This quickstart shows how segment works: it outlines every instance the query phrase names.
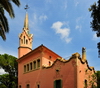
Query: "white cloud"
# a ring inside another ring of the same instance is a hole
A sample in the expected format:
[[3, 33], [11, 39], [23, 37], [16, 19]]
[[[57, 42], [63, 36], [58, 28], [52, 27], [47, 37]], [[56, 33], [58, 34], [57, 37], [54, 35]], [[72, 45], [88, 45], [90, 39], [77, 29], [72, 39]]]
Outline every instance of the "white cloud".
[[32, 18], [29, 20], [30, 22], [29, 26], [32, 28], [34, 27], [34, 30], [38, 30], [39, 28], [40, 23], [41, 24], [48, 19], [47, 15], [43, 14], [41, 15], [37, 13], [33, 13]]
[[82, 26], [80, 25], [76, 25], [75, 29], [79, 30], [81, 33]]
[[30, 27], [34, 25], [35, 26], [38, 22], [38, 17], [36, 13], [35, 12], [30, 20]]
[[50, 27], [54, 29], [56, 33], [61, 35], [61, 39], [64, 39], [68, 44], [72, 39], [73, 38], [69, 38], [70, 30], [71, 29], [64, 27], [66, 28], [61, 28], [66, 24], [64, 23], [59, 21], [54, 23], [53, 23], [52, 27]]
[[45, 15], [41, 15], [39, 18], [39, 19], [41, 22], [46, 20], [48, 17]]
[[82, 17], [78, 17], [76, 20], [76, 25], [75, 29], [79, 30], [81, 32], [82, 27], [81, 23]]
[[44, 15], [39, 15], [36, 13], [34, 13], [33, 16], [33, 20], [34, 24], [36, 24], [40, 22], [42, 22], [46, 20], [47, 20], [48, 17], [47, 16], [43, 14]]

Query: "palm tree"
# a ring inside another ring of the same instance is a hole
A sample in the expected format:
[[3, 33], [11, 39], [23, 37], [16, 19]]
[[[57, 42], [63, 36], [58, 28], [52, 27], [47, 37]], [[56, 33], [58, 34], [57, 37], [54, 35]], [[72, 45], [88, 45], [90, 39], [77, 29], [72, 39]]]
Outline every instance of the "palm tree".
[[20, 5], [20, 1], [18, 0], [0, 0], [0, 35], [4, 41], [5, 39], [6, 41], [6, 37], [5, 33], [9, 32], [9, 26], [8, 21], [5, 15], [4, 11], [8, 12], [9, 16], [12, 18], [16, 17], [15, 16], [13, 8], [11, 3], [13, 2], [15, 5], [19, 7]]

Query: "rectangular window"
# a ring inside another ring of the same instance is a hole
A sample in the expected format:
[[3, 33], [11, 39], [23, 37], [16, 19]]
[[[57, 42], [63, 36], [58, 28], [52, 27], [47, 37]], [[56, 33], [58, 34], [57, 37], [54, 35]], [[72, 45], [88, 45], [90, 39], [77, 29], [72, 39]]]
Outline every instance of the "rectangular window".
[[34, 63], [34, 69], [36, 69], [36, 61], [32, 62]]
[[55, 80], [54, 83], [54, 88], [62, 88], [62, 80]]
[[27, 71], [29, 71], [29, 64], [27, 64]]
[[38, 83], [37, 88], [40, 88], [40, 85]]
[[32, 61], [30, 64], [30, 70], [34, 69], [32, 67]]
[[26, 65], [24, 65], [24, 72], [26, 72]]
[[40, 60], [37, 60], [37, 66], [39, 69], [40, 65]]

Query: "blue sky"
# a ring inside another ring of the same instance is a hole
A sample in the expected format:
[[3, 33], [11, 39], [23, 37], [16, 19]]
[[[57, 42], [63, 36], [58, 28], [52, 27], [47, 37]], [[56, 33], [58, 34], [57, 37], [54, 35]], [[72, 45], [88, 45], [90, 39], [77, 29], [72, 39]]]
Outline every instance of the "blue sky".
[[[95, 68], [95, 70], [100, 70], [100, 58], [98, 58], [98, 53], [97, 44], [100, 39], [96, 37], [95, 32], [94, 33], [90, 27], [90, 22], [92, 19], [90, 18], [91, 14], [88, 10], [89, 7], [95, 2], [97, 2], [97, 0], [21, 0], [21, 5], [19, 8], [14, 5], [15, 16], [14, 20], [13, 18], [12, 20], [6, 12], [7, 19], [8, 18], [10, 30], [8, 34], [7, 32], [7, 40], [5, 41], [4, 42], [0, 36], [0, 54], [2, 54], [6, 53], [17, 57], [18, 52], [19, 40], [18, 36], [22, 31], [24, 25], [24, 21], [26, 10], [25, 12], [24, 8], [27, 3], [29, 6], [28, 12], [29, 18], [29, 25], [30, 33], [33, 34], [33, 49], [37, 47], [42, 44], [44, 45], [58, 54], [64, 58], [68, 59], [72, 54], [77, 52], [81, 54], [82, 48], [82, 47], [86, 47], [87, 61], [88, 59], [89, 66], [94, 66]], [[0, 71], [1, 73], [2, 71], [2, 70]]]

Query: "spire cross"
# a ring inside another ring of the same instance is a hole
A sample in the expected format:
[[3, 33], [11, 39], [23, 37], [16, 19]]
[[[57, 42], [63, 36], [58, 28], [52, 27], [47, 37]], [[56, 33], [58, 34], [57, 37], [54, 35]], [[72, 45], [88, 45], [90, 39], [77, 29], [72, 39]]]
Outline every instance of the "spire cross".
[[27, 11], [29, 8], [27, 4], [24, 9]]

